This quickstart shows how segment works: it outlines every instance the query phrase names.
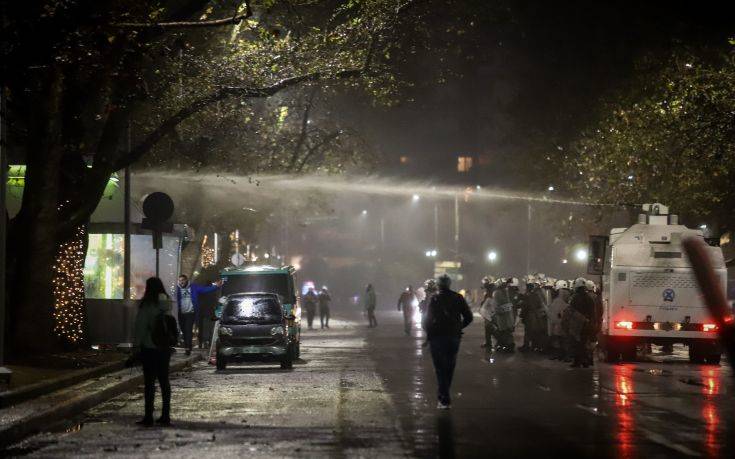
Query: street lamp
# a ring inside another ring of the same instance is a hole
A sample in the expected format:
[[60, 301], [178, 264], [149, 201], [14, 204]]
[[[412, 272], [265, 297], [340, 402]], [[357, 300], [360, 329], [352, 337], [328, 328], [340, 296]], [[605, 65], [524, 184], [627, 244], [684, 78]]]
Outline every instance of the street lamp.
[[428, 249], [430, 250], [426, 250], [425, 255], [428, 258], [434, 258], [436, 257], [438, 253], [436, 249]]
[[554, 191], [555, 189], [556, 188], [552, 185], [551, 185], [549, 186], [548, 187], [548, 191]]
[[561, 260], [562, 264], [566, 264], [568, 263], [568, 259], [565, 258]]
[[417, 194], [413, 194], [412, 198], [412, 202], [416, 203], [417, 202], [420, 200], [420, 196]]
[[488, 261], [491, 263], [494, 263], [497, 259], [498, 255], [496, 251], [492, 250], [487, 254]]
[[365, 208], [364, 210], [362, 210], [361, 214], [364, 216], [366, 216], [368, 212]]
[[577, 261], [582, 262], [586, 261], [588, 257], [587, 249], [583, 249], [579, 248], [575, 253], [575, 257]]

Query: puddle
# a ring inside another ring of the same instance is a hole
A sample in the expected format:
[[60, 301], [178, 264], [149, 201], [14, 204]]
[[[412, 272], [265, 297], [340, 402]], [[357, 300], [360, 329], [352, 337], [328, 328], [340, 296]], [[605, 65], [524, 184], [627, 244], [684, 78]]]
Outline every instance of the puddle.
[[607, 416], [604, 412], [600, 411], [597, 407], [595, 407], [579, 404], [574, 405], [578, 408], [597, 416]]
[[66, 433], [78, 432], [81, 431], [84, 425], [84, 422], [79, 422], [79, 423], [66, 427], [63, 431]]
[[679, 379], [679, 381], [685, 384], [696, 386], [704, 387], [706, 386], [704, 382], [701, 381], [703, 380], [691, 378], [681, 378], [683, 379]]
[[668, 370], [658, 369], [647, 369], [637, 368], [633, 370], [635, 372], [644, 373], [656, 376], [670, 376], [674, 373]]

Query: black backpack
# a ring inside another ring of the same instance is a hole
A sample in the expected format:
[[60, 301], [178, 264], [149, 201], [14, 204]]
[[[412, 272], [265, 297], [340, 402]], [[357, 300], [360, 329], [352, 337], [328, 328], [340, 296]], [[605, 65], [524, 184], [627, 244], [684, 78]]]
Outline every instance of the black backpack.
[[158, 314], [154, 320], [151, 337], [153, 342], [158, 348], [167, 349], [173, 347], [177, 344], [179, 332], [176, 321], [172, 316], [162, 312]]

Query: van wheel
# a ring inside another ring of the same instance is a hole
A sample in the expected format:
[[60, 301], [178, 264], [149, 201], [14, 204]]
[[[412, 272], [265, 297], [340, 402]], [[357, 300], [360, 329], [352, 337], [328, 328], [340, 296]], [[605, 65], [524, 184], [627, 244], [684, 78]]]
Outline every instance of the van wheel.
[[217, 370], [225, 370], [227, 365], [226, 358], [219, 354], [216, 357], [216, 366]]
[[605, 345], [605, 362], [610, 363], [615, 363], [619, 360], [620, 352], [617, 346], [610, 342]]
[[622, 352], [622, 356], [623, 360], [628, 361], [635, 361], [637, 357], [637, 349], [635, 344], [629, 344], [624, 347]]
[[293, 362], [290, 356], [288, 356], [281, 361], [280, 364], [281, 369], [292, 369], [293, 367]]
[[697, 344], [693, 342], [689, 344], [689, 359], [690, 363], [694, 363], [699, 364], [704, 363], [704, 358]]

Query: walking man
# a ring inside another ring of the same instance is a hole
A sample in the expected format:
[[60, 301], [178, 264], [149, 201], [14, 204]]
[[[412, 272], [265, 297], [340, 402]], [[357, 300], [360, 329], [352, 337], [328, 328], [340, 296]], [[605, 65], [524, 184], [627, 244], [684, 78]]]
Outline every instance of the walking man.
[[318, 298], [313, 288], [309, 288], [307, 292], [304, 296], [304, 304], [307, 315], [307, 320], [308, 328], [311, 329], [313, 328], [313, 323], [316, 313]]
[[376, 295], [372, 284], [368, 284], [366, 289], [366, 293], [364, 299], [364, 304], [367, 314], [369, 322], [369, 328], [377, 327], [377, 321], [375, 316], [376, 300]]
[[410, 335], [411, 327], [415, 308], [418, 302], [412, 286], [410, 284], [402, 293], [399, 298], [397, 306], [399, 312], [402, 311], [404, 319], [404, 330], [406, 335]]
[[451, 403], [450, 390], [462, 333], [462, 329], [472, 322], [473, 317], [468, 305], [463, 296], [451, 290], [451, 279], [446, 274], [439, 277], [438, 282], [439, 292], [432, 297], [422, 322], [422, 327], [426, 331], [438, 384], [438, 400], [437, 409], [449, 409]]
[[320, 320], [320, 324], [322, 329], [329, 328], [330, 311], [330, 307], [331, 297], [326, 286], [323, 286], [318, 296], [318, 300]]
[[193, 334], [193, 325], [198, 322], [200, 312], [199, 301], [199, 295], [215, 291], [223, 285], [221, 279], [208, 286], [190, 283], [188, 277], [182, 274], [179, 277], [176, 289], [176, 296], [178, 311], [178, 316], [179, 326], [182, 331], [184, 341], [185, 353], [187, 356], [191, 354]]

